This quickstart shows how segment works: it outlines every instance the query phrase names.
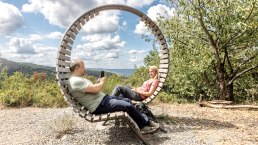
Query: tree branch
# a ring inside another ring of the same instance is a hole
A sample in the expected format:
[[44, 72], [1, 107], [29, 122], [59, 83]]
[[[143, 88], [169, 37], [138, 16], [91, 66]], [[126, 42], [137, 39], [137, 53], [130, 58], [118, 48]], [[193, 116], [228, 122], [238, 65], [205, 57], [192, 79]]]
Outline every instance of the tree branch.
[[233, 81], [246, 73], [254, 69], [258, 68], [258, 65], [254, 66], [243, 71], [234, 76], [227, 84], [227, 86], [233, 83]]
[[[233, 34], [228, 40], [225, 44], [224, 43], [222, 47], [224, 47], [224, 45], [226, 45], [234, 39], [235, 36], [236, 38], [236, 39], [240, 37], [241, 36], [246, 33], [247, 30], [246, 30], [239, 35], [238, 35], [241, 31], [240, 29], [239, 31]], [[250, 17], [253, 12], [255, 3], [253, 3], [252, 8], [249, 14], [245, 20], [244, 21], [245, 24], [246, 22]], [[256, 30], [258, 27], [256, 27], [253, 32], [256, 31]]]
[[244, 19], [244, 23], [248, 20], [253, 12], [255, 4], [255, 1], [252, 6], [252, 8], [249, 14], [245, 20]]
[[258, 53], [255, 54], [255, 55], [244, 61], [240, 64], [239, 64], [235, 70], [232, 74], [231, 77], [235, 77], [235, 76], [238, 72], [242, 66], [249, 62], [253, 59], [258, 56]]
[[198, 19], [200, 23], [202, 28], [208, 37], [211, 44], [215, 50], [215, 55], [217, 59], [218, 63], [221, 63], [221, 60], [219, 55], [218, 48], [215, 41], [214, 40], [212, 36], [209, 32], [207, 28], [206, 28], [204, 23], [202, 14], [200, 8], [200, 0], [198, 0], [199, 5], [198, 9], [197, 7], [195, 7], [198, 11], [199, 17]]
[[233, 69], [231, 62], [228, 55], [228, 51], [227, 48], [224, 48], [225, 52], [224, 60], [223, 64], [225, 64], [226, 59], [227, 60], [230, 70], [231, 75], [232, 74], [234, 70]]

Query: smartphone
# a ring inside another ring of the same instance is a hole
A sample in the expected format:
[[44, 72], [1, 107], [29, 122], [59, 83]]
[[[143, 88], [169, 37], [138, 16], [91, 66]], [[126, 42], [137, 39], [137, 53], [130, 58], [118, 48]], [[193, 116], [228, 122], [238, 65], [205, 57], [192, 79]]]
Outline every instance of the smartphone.
[[100, 78], [104, 77], [104, 71], [101, 71], [101, 73]]

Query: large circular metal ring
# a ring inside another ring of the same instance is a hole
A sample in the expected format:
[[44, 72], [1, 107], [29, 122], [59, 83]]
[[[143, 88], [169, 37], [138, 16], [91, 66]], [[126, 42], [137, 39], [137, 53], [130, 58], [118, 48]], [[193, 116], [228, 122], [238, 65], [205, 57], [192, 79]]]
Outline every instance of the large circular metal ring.
[[70, 71], [69, 66], [71, 59], [70, 55], [71, 57], [72, 46], [77, 35], [81, 29], [89, 20], [94, 18], [95, 16], [99, 15], [99, 12], [107, 10], [120, 10], [127, 11], [140, 17], [142, 22], [144, 22], [146, 25], [152, 32], [155, 36], [160, 45], [160, 56], [159, 73], [158, 77], [159, 81], [159, 85], [155, 91], [153, 95], [144, 100], [145, 103], [148, 103], [158, 95], [158, 93], [161, 89], [166, 79], [168, 73], [169, 65], [169, 52], [168, 47], [166, 43], [166, 41], [161, 31], [155, 22], [154, 22], [146, 15], [138, 10], [128, 6], [122, 5], [105, 5], [103, 6], [97, 7], [84, 13], [71, 24], [64, 34], [57, 54], [56, 69], [56, 73], [57, 71], [56, 77], [62, 93], [63, 94], [65, 99], [72, 105], [76, 104], [76, 102], [73, 98], [69, 92], [67, 88], [68, 83], [68, 79], [70, 75]]

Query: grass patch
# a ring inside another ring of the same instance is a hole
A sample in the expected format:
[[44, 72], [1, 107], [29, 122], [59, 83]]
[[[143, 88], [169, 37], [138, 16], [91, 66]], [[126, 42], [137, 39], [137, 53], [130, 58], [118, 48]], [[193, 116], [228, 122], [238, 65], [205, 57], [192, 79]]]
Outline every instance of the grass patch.
[[66, 115], [58, 117], [56, 120], [54, 120], [53, 124], [50, 124], [50, 129], [55, 133], [55, 137], [58, 139], [62, 138], [65, 135], [69, 134], [73, 134], [75, 129], [75, 122], [72, 115], [64, 114]]
[[172, 119], [169, 115], [165, 114], [160, 114], [162, 115], [157, 115], [156, 118], [157, 119], [167, 124], [172, 125], [176, 125], [177, 124], [175, 120]]

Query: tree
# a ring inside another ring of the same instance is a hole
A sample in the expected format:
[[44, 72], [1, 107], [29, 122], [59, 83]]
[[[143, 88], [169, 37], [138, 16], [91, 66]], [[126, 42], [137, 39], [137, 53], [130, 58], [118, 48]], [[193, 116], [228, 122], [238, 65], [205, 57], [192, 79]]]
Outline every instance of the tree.
[[[191, 70], [190, 74], [185, 71], [181, 73], [189, 75], [186, 76], [196, 76], [197, 81], [193, 81], [196, 83], [194, 88], [200, 88], [203, 82], [208, 89], [213, 90], [218, 90], [220, 99], [234, 101], [234, 84], [235, 82], [253, 74], [257, 74], [258, 66], [258, 17], [257, 4], [256, 0], [225, 0], [221, 1], [209, 0], [170, 0], [171, 5], [175, 8], [174, 16], [170, 19], [160, 19], [159, 24], [169, 40], [171, 47], [172, 64], [171, 68], [177, 69], [181, 65], [179, 60], [182, 59], [184, 60], [180, 62], [189, 62], [187, 66], [183, 66], [183, 69]], [[200, 93], [206, 90], [201, 88]], [[214, 89], [210, 89], [212, 85]]]

